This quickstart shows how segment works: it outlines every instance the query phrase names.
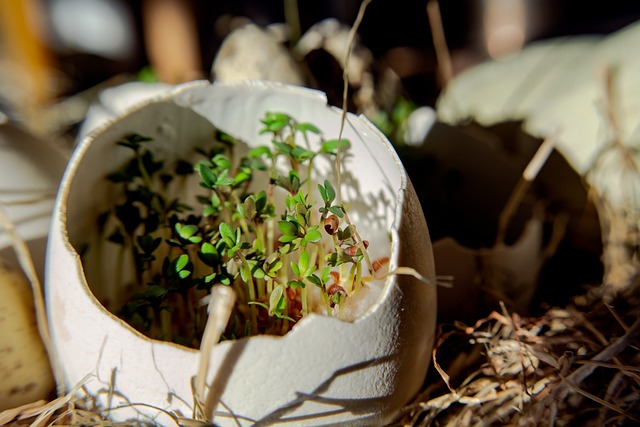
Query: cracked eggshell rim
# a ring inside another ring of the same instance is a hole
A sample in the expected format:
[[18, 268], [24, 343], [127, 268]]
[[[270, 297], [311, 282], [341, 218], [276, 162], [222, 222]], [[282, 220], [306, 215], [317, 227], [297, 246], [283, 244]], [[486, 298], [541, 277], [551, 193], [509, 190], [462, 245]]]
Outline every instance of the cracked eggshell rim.
[[[143, 337], [103, 307], [88, 286], [83, 266], [72, 243], [85, 233], [93, 232], [89, 219], [104, 198], [101, 178], [114, 168], [113, 141], [135, 131], [172, 143], [164, 146], [169, 150], [209, 131], [210, 123], [252, 144], [269, 143], [257, 137], [260, 119], [266, 111], [285, 111], [300, 121], [312, 121], [330, 138], [339, 133], [341, 110], [328, 106], [324, 94], [303, 88], [263, 82], [223, 83], [194, 82], [180, 86], [137, 109], [126, 113], [82, 140], [66, 170], [56, 202], [47, 255], [46, 287], [47, 307], [58, 362], [62, 368], [68, 390], [84, 381], [86, 390], [104, 404], [111, 381], [116, 392], [110, 406], [123, 408], [109, 412], [115, 420], [152, 418], [162, 425], [176, 425], [170, 417], [150, 406], [192, 416], [191, 378], [197, 373], [198, 351]], [[435, 329], [436, 301], [435, 286], [422, 283], [409, 275], [388, 278], [376, 303], [359, 319], [350, 323], [320, 315], [310, 315], [284, 337], [259, 336], [221, 343], [214, 348], [207, 383], [220, 392], [220, 404], [216, 409], [215, 423], [222, 425], [255, 425], [381, 425], [390, 422], [421, 386], [429, 364]], [[431, 244], [420, 204], [400, 161], [385, 137], [365, 117], [349, 115], [343, 136], [351, 140], [353, 156], [346, 169], [356, 177], [368, 209], [377, 210], [385, 226], [363, 227], [359, 231], [391, 237], [390, 267], [410, 266], [426, 277], [435, 277]], [[355, 201], [349, 213], [358, 224], [358, 207]], [[352, 196], [343, 189], [345, 202]]]

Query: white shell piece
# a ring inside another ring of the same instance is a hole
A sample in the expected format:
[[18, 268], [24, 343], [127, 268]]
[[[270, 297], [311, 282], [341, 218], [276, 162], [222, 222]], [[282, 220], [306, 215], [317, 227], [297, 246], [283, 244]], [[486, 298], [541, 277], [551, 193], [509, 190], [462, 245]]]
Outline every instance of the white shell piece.
[[[324, 49], [339, 63], [342, 69], [344, 69], [347, 55], [347, 46], [351, 46], [348, 41], [351, 27], [340, 23], [336, 18], [328, 18], [313, 25], [301, 38], [295, 47], [295, 52], [298, 57], [303, 58], [311, 52], [318, 49]], [[352, 49], [349, 60], [348, 77], [349, 82], [358, 87], [363, 84], [363, 78], [370, 70], [373, 60], [373, 56], [370, 51], [361, 44], [359, 39], [355, 38], [356, 47]]]
[[[470, 249], [461, 245], [449, 236], [433, 243], [438, 275], [453, 276], [452, 287], [439, 290], [439, 310], [449, 319], [476, 319], [487, 314], [486, 308], [494, 306], [497, 300], [508, 301], [511, 309], [519, 313], [526, 313], [536, 290], [538, 277], [542, 258], [542, 221], [538, 218], [533, 218], [527, 224], [520, 238], [512, 246], [501, 243], [495, 248]], [[485, 278], [480, 284], [478, 277]], [[461, 300], [459, 295], [468, 296]]]
[[[640, 97], [640, 56], [632, 54], [640, 42], [640, 24], [635, 23], [607, 37], [580, 37], [554, 40], [537, 43], [506, 59], [484, 63], [465, 72], [454, 79], [438, 101], [438, 118], [446, 123], [458, 123], [471, 118], [485, 125], [511, 120], [525, 120], [525, 129], [533, 135], [544, 138], [557, 134], [556, 147], [580, 174], [590, 171], [604, 147], [617, 137], [624, 150], [610, 150], [600, 158], [597, 171], [586, 176], [589, 183], [616, 208], [633, 203], [640, 193], [640, 183], [636, 172], [620, 166], [627, 163], [625, 150], [634, 154], [637, 163], [637, 131], [640, 126]], [[608, 115], [607, 82], [606, 71], [610, 69], [616, 123], [612, 124]]]
[[[268, 143], [268, 135], [257, 136], [265, 111], [283, 111], [302, 121], [314, 122], [328, 137], [338, 136], [341, 110], [327, 106], [325, 95], [306, 89], [264, 82], [222, 83], [195, 82], [178, 86], [166, 96], [128, 113], [87, 137], [76, 150], [63, 179], [55, 209], [48, 250], [46, 287], [47, 303], [54, 344], [69, 389], [90, 375], [85, 387], [101, 404], [119, 408], [109, 412], [115, 420], [134, 418], [175, 426], [173, 419], [152, 407], [192, 416], [193, 404], [191, 382], [198, 366], [198, 351], [144, 337], [105, 309], [94, 295], [106, 296], [114, 290], [92, 286], [75, 247], [95, 233], [95, 218], [108, 202], [108, 185], [103, 178], [125, 159], [115, 150], [114, 140], [133, 132], [150, 136], [170, 154], [186, 152], [211, 136], [212, 124], [252, 145]], [[436, 289], [409, 276], [393, 276], [387, 280], [375, 304], [358, 320], [349, 322], [321, 315], [309, 315], [284, 337], [261, 336], [219, 343], [213, 350], [207, 384], [221, 394], [214, 422], [222, 426], [251, 425], [338, 425], [373, 426], [391, 423], [401, 407], [420, 389], [429, 364], [434, 335], [436, 308]], [[395, 152], [383, 135], [364, 117], [348, 115], [344, 136], [351, 141], [351, 157], [344, 162], [342, 193], [361, 234], [373, 242], [371, 247], [390, 244], [390, 269], [400, 266], [412, 267], [425, 277], [435, 277], [431, 245], [424, 217], [416, 195]], [[111, 270], [104, 265], [103, 283], [111, 279]], [[320, 166], [320, 173], [330, 173], [330, 165]], [[110, 382], [115, 391], [107, 402]]]
[[224, 40], [214, 60], [212, 67], [212, 75], [217, 81], [261, 80], [274, 81], [298, 85], [303, 85], [303, 79], [301, 71], [289, 52], [278, 40], [274, 34], [253, 24], [248, 24], [233, 31]]
[[[14, 124], [0, 124], [0, 203], [9, 220], [13, 223], [18, 236], [28, 244], [37, 272], [43, 277], [46, 240], [50, 225], [51, 214], [56, 194], [67, 160], [63, 154]], [[0, 256], [8, 260], [17, 268], [17, 262], [9, 237], [0, 225]]]
[[148, 101], [169, 91], [173, 86], [165, 83], [154, 83], [131, 82], [106, 89], [100, 92], [96, 101], [91, 105], [81, 126], [77, 139], [79, 141], [86, 137], [89, 133], [95, 129], [106, 125], [109, 121], [122, 114], [130, 110], [134, 109], [141, 104]]

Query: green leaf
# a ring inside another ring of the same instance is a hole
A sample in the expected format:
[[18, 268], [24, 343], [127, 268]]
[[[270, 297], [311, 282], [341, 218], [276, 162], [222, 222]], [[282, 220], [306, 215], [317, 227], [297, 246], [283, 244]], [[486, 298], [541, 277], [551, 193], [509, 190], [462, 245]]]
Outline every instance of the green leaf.
[[273, 275], [283, 267], [283, 262], [278, 253], [272, 253], [267, 259], [264, 264], [265, 268], [270, 275]]
[[182, 254], [176, 259], [175, 264], [175, 272], [179, 272], [185, 268], [189, 261], [189, 256], [186, 254]]
[[256, 305], [264, 308], [267, 310], [269, 310], [269, 306], [266, 304], [262, 302], [256, 301], [249, 301], [248, 304], [251, 305]]
[[322, 236], [320, 230], [319, 232], [318, 226], [313, 226], [308, 229], [306, 234], [304, 238], [308, 242], [316, 242], [320, 241]]
[[287, 283], [287, 284], [290, 288], [295, 289], [301, 288], [305, 288], [305, 283], [301, 281], [296, 280], [292, 280]]
[[217, 186], [229, 186], [234, 184], [235, 183], [236, 183], [235, 179], [230, 177], [226, 177], [219, 179], [216, 183]]
[[329, 279], [331, 271], [331, 266], [326, 266], [322, 269], [321, 274], [321, 279], [322, 283], [327, 283]]
[[340, 207], [334, 206], [330, 206], [328, 210], [340, 218], [342, 218], [344, 214], [343, 211], [344, 210]]
[[345, 139], [341, 139], [339, 144], [337, 139], [333, 139], [331, 140], [323, 141], [320, 151], [326, 153], [335, 155], [337, 154], [338, 146], [340, 147], [340, 151], [343, 152], [349, 148], [350, 144], [349, 140]]
[[283, 235], [288, 236], [297, 236], [298, 230], [297, 225], [294, 223], [290, 221], [279, 221], [278, 224], [278, 228]]
[[218, 209], [217, 209], [212, 206], [208, 204], [205, 204], [202, 211], [203, 216], [207, 217], [216, 215], [216, 214], [218, 211]]
[[335, 200], [336, 194], [335, 190], [330, 181], [326, 180], [324, 182], [325, 192], [326, 190], [327, 201], [332, 202]]
[[335, 252], [328, 254], [325, 256], [325, 260], [330, 266], [335, 267], [339, 266], [347, 261], [344, 257], [341, 257]]
[[286, 114], [287, 113], [277, 112], [266, 112], [264, 121], [270, 122], [273, 121], [292, 121], [292, 117]]
[[201, 184], [206, 188], [214, 188], [215, 184], [216, 184], [217, 178], [215, 174], [207, 163], [203, 161], [197, 163], [193, 168], [198, 172], [200, 176], [203, 181]]
[[289, 145], [285, 143], [277, 141], [272, 141], [272, 142], [277, 149], [283, 154], [290, 155], [292, 151], [292, 147]]
[[240, 170], [236, 175], [232, 183], [234, 185], [238, 185], [245, 182], [250, 180], [252, 176], [249, 170]]
[[264, 252], [264, 243], [262, 240], [258, 239], [254, 239], [254, 240], [251, 246], [255, 251], [260, 252]]
[[316, 134], [320, 134], [320, 130], [314, 125], [310, 123], [299, 123], [295, 125], [295, 129], [304, 133], [305, 132], [310, 132]]
[[229, 134], [219, 129], [216, 129], [216, 139], [221, 142], [227, 143], [227, 144], [232, 146], [236, 144], [237, 143], [237, 139], [233, 137]]
[[289, 243], [299, 239], [299, 237], [294, 235], [282, 235], [278, 240], [283, 243]]
[[219, 256], [219, 255], [214, 245], [208, 242], [204, 242], [200, 248], [199, 257], [204, 263], [210, 267], [213, 267], [215, 263]]
[[284, 293], [284, 285], [280, 284], [275, 286], [269, 297], [269, 312], [272, 314], [281, 315], [286, 307], [286, 303]]
[[270, 132], [277, 133], [285, 127], [292, 121], [291, 117], [283, 113], [267, 113], [262, 121], [265, 126], [265, 128], [260, 131], [261, 135], [263, 133]]
[[223, 222], [219, 226], [219, 231], [221, 236], [225, 242], [228, 246], [232, 247], [234, 246], [236, 242], [235, 238], [236, 234], [235, 233], [229, 224]]
[[229, 159], [226, 155], [222, 154], [216, 154], [211, 160], [214, 165], [216, 165], [219, 169], [223, 170], [227, 170], [231, 168], [231, 163]]
[[[224, 246], [222, 245], [214, 245], [210, 242], [206, 242], [201, 245], [201, 250], [204, 255], [209, 256], [213, 256], [218, 257], [220, 252], [220, 246]], [[222, 242], [217, 242], [220, 243]]]
[[328, 208], [331, 204], [335, 199], [336, 194], [334, 188], [328, 180], [324, 180], [324, 186], [318, 183], [318, 189], [320, 193], [321, 197], [323, 201]]
[[175, 228], [176, 231], [181, 238], [185, 240], [189, 240], [189, 238], [195, 235], [199, 229], [196, 225], [192, 224], [184, 225], [180, 223], [176, 223]]
[[298, 161], [303, 161], [314, 157], [315, 153], [300, 146], [296, 146], [292, 148], [290, 153], [293, 158]]
[[240, 274], [243, 281], [243, 282], [248, 283], [250, 282], [251, 278], [251, 272], [249, 268], [247, 266], [243, 265], [240, 268]]
[[346, 241], [352, 238], [353, 235], [355, 230], [354, 230], [352, 225], [349, 225], [338, 231], [338, 238], [341, 240]]
[[299, 277], [301, 276], [300, 272], [300, 268], [299, 266], [296, 262], [292, 261], [290, 264], [292, 270], [294, 274], [294, 275]]
[[258, 158], [264, 156], [271, 158], [272, 154], [270, 148], [266, 146], [260, 146], [255, 148], [254, 148], [248, 152], [248, 157], [251, 158]]
[[234, 178], [230, 177], [227, 176], [228, 170], [225, 169], [220, 173], [215, 182], [215, 186], [219, 186], [230, 185], [234, 184], [235, 180]]
[[145, 235], [143, 236], [137, 236], [136, 240], [139, 246], [145, 254], [150, 254], [156, 250], [159, 246], [163, 239], [160, 237], [154, 239], [152, 235]]
[[310, 282], [319, 287], [322, 288], [324, 287], [322, 280], [316, 275], [314, 274], [307, 276], [307, 278]]
[[257, 279], [263, 279], [266, 275], [266, 274], [264, 270], [258, 267], [256, 267], [256, 268], [252, 270], [253, 277], [254, 277]]
[[288, 125], [288, 121], [273, 121], [268, 123], [262, 122], [265, 124], [265, 128], [260, 131], [260, 133], [272, 132], [276, 133], [284, 128]]
[[306, 276], [306, 272], [309, 266], [310, 258], [310, 254], [307, 252], [302, 252], [299, 257], [298, 262], [298, 266], [300, 270], [300, 271], [296, 274], [300, 276]]
[[263, 190], [255, 196], [255, 206], [258, 213], [262, 213], [267, 205], [268, 200], [266, 192]]
[[219, 198], [219, 197], [215, 191], [213, 191], [210, 198], [212, 207], [214, 208], [218, 208], [221, 206], [221, 202]]
[[160, 298], [164, 297], [167, 294], [168, 290], [159, 285], [154, 284], [147, 287], [145, 291], [145, 296], [149, 298]]
[[256, 202], [253, 196], [248, 196], [245, 200], [242, 205], [242, 208], [244, 216], [248, 219], [252, 219], [256, 216], [257, 212], [257, 209]]
[[131, 134], [116, 143], [119, 145], [124, 146], [133, 149], [137, 151], [142, 143], [152, 141], [152, 138], [143, 136], [136, 134]]

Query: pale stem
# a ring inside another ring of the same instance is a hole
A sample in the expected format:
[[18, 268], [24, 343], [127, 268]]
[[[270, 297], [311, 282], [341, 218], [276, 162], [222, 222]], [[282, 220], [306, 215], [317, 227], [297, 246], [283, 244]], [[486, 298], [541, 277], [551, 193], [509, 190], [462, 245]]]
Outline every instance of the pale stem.
[[[249, 301], [256, 301], [255, 285], [251, 274], [251, 270], [249, 265], [242, 253], [238, 252], [236, 254], [240, 260], [244, 269], [246, 269], [249, 273], [249, 279], [247, 285], [249, 293]], [[254, 335], [257, 333], [257, 316], [256, 309], [252, 304], [249, 307], [250, 314], [251, 328], [251, 334]]]
[[[207, 311], [208, 317], [200, 348], [198, 369], [195, 381], [196, 397], [199, 402], [205, 395], [206, 378], [208, 373], [212, 350], [219, 340], [227, 325], [236, 299], [235, 293], [231, 287], [223, 285], [217, 285], [212, 287]], [[204, 414], [207, 420], [213, 421], [213, 411], [218, 402], [219, 393], [212, 384], [207, 394], [204, 407]]]
[[453, 76], [453, 70], [452, 63], [448, 47], [446, 41], [439, 4], [437, 0], [428, 0], [426, 8], [434, 46], [437, 62], [438, 72], [442, 80], [441, 83], [443, 87], [448, 85]]
[[343, 100], [341, 122], [338, 138], [338, 144], [335, 164], [337, 176], [337, 197], [339, 202], [342, 200], [341, 195], [341, 165], [340, 161], [341, 149], [341, 142], [347, 115], [348, 101], [348, 89], [349, 83], [348, 78], [349, 66], [349, 62], [354, 41], [358, 29], [364, 16], [365, 11], [371, 0], [364, 0], [361, 4], [355, 21], [349, 33], [347, 43], [347, 48], [344, 62], [343, 79]]
[[544, 140], [532, 158], [523, 172], [521, 177], [509, 198], [505, 207], [501, 213], [499, 218], [498, 229], [494, 246], [495, 248], [504, 241], [507, 229], [510, 221], [515, 213], [523, 198], [532, 183], [552, 152], [557, 138], [553, 136]]

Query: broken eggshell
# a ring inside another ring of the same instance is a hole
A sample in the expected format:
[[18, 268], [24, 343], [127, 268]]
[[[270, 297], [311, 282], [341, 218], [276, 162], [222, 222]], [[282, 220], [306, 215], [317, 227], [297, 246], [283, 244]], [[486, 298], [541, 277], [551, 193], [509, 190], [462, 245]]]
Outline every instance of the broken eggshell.
[[[551, 304], [566, 304], [567, 300], [582, 284], [597, 280], [600, 234], [595, 208], [588, 198], [588, 187], [558, 151], [551, 154], [511, 218], [502, 239], [499, 227], [501, 215], [522, 173], [542, 142], [523, 132], [518, 121], [485, 128], [476, 124], [453, 126], [434, 121], [432, 115], [425, 111], [415, 121], [409, 120], [409, 133], [416, 133], [411, 139], [413, 146], [400, 148], [400, 155], [421, 201], [431, 233], [437, 272], [442, 276], [453, 275], [453, 288], [438, 291], [439, 321], [448, 322], [458, 320], [472, 323], [499, 307], [498, 302], [503, 301], [508, 309], [525, 315], [541, 301]], [[463, 301], [458, 297], [462, 294], [469, 296]]]
[[[342, 111], [327, 105], [326, 96], [313, 90], [267, 82], [223, 83], [194, 82], [180, 86], [94, 132], [80, 143], [66, 171], [56, 204], [47, 258], [47, 304], [55, 347], [68, 389], [80, 384], [104, 406], [111, 406], [110, 416], [117, 420], [136, 418], [166, 425], [176, 425], [168, 411], [190, 417], [193, 412], [192, 378], [196, 375], [199, 351], [146, 338], [111, 313], [99, 302], [112, 296], [114, 289], [95, 287], [96, 279], [79, 255], [79, 246], [97, 235], [94, 219], [109, 205], [109, 184], [103, 178], [125, 161], [113, 142], [133, 132], [153, 137], [168, 156], [184, 154], [208, 140], [215, 125], [253, 146], [270, 143], [267, 135], [259, 135], [260, 119], [268, 111], [283, 111], [301, 121], [312, 121], [328, 136], [338, 135]], [[434, 334], [436, 310], [436, 288], [409, 276], [392, 275], [382, 285], [376, 302], [357, 320], [350, 322], [311, 313], [284, 337], [260, 336], [219, 343], [213, 350], [206, 384], [221, 398], [214, 414], [218, 425], [382, 425], [392, 421], [402, 406], [420, 389], [429, 363]], [[383, 135], [365, 117], [349, 115], [343, 136], [351, 141], [350, 155], [343, 164], [342, 193], [354, 223], [361, 225], [360, 232], [390, 256], [390, 270], [400, 266], [413, 268], [426, 277], [435, 277], [430, 239], [419, 201], [394, 150]], [[331, 164], [319, 165], [318, 175], [331, 176]], [[103, 264], [102, 283], [111, 276], [108, 264]]]

